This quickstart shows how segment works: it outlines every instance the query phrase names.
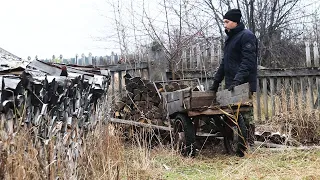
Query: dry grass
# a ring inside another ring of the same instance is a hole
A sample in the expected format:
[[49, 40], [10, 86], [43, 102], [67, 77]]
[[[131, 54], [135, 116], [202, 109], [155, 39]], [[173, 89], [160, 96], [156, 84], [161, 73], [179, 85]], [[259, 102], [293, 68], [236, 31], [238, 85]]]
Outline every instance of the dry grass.
[[48, 164], [48, 156], [44, 152], [49, 152], [50, 146], [45, 146], [45, 148], [35, 147], [31, 144], [30, 135], [26, 132], [17, 134], [1, 144], [0, 179], [50, 179], [50, 167], [60, 179], [172, 179], [262, 179], [316, 179], [320, 176], [320, 172], [317, 170], [320, 165], [320, 154], [319, 150], [297, 151], [282, 151], [274, 152], [270, 150], [259, 148], [248, 154], [243, 158], [225, 155], [221, 142], [218, 146], [211, 145], [202, 150], [196, 158], [185, 158], [180, 155], [170, 147], [161, 146], [151, 149], [148, 135], [144, 136], [137, 134], [136, 139], [129, 143], [124, 140], [120, 129], [110, 126], [99, 126], [96, 130], [89, 133], [83, 140], [84, 143], [79, 156], [74, 166], [70, 166], [70, 159], [61, 152], [57, 154], [56, 163]]
[[[288, 151], [274, 152], [262, 149], [258, 149], [242, 158], [225, 155], [220, 145], [201, 150], [200, 155], [192, 159], [183, 157], [170, 147], [160, 145], [153, 149], [149, 139], [154, 136], [153, 132], [141, 130], [131, 135], [131, 141], [125, 141], [121, 128], [108, 125], [103, 125], [101, 119], [106, 118], [103, 106], [95, 117], [100, 120], [97, 126], [73, 143], [69, 144], [63, 144], [62, 137], [58, 136], [51, 139], [44, 144], [34, 144], [30, 129], [21, 128], [16, 134], [8, 135], [0, 128], [0, 179], [54, 179], [58, 178], [63, 179], [160, 179], [283, 179], [316, 179], [320, 177], [320, 173], [317, 169], [320, 165], [320, 152], [316, 150], [304, 151]], [[316, 141], [320, 139], [320, 128], [319, 111], [312, 109], [303, 103], [297, 104], [281, 100], [279, 107], [282, 107], [271, 120], [266, 123], [285, 132], [290, 132], [291, 136], [302, 142]], [[290, 109], [286, 103], [290, 103]]]
[[[310, 97], [309, 93], [304, 96], [300, 93], [295, 93], [290, 89], [288, 93], [283, 88], [281, 93], [274, 96], [275, 106], [275, 111], [272, 117], [272, 111], [271, 96], [268, 97], [268, 113], [269, 119], [265, 121], [259, 121], [258, 124], [268, 127], [264, 130], [270, 130], [274, 132], [279, 132], [286, 135], [295, 140], [301, 143], [306, 144], [314, 143], [317, 144], [320, 142], [320, 113], [319, 109], [315, 109], [310, 106]], [[266, 117], [264, 111], [265, 107], [262, 103], [261, 105], [262, 118]], [[257, 112], [255, 109], [255, 119], [257, 119]], [[263, 102], [263, 95], [260, 101]]]
[[221, 154], [211, 154], [209, 150], [206, 155], [202, 155], [194, 159], [176, 158], [165, 155], [160, 155], [156, 158], [159, 163], [168, 165], [167, 166], [171, 168], [165, 172], [164, 177], [166, 179], [170, 179], [174, 180], [179, 179], [202, 180], [239, 179], [293, 179], [319, 179], [320, 173], [317, 169], [320, 164], [320, 155], [319, 151], [293, 151], [273, 152], [266, 150], [260, 149], [255, 151], [255, 153], [247, 155], [245, 158], [241, 158], [232, 156], [228, 156]]
[[[62, 179], [147, 179], [159, 179], [161, 171], [157, 170], [154, 166], [153, 157], [151, 157], [150, 149], [148, 143], [138, 140], [127, 145], [123, 139], [122, 132], [110, 125], [97, 127], [94, 131], [90, 132], [82, 139], [83, 145], [79, 150], [79, 156], [74, 155], [75, 151], [72, 152], [68, 147], [61, 147], [54, 151], [51, 150], [53, 144], [49, 143], [44, 146], [34, 146], [32, 142], [31, 136], [28, 131], [22, 131], [14, 136], [9, 138], [5, 142], [4, 137], [1, 137], [0, 174], [0, 179], [54, 179], [58, 177]], [[54, 160], [50, 163], [50, 152], [56, 152]]]

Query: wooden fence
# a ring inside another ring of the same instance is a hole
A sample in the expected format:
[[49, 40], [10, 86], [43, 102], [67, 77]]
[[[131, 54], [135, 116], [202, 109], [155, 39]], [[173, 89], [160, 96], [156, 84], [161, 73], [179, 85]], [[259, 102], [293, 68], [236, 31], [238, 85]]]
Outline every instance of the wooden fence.
[[[258, 69], [258, 87], [255, 111], [259, 120], [266, 120], [271, 118], [279, 113], [281, 113], [293, 110], [293, 107], [297, 107], [301, 108], [307, 106], [311, 108], [320, 108], [320, 81], [319, 52], [317, 43], [310, 43], [306, 42], [306, 67], [302, 67], [290, 69]], [[217, 41], [210, 43], [199, 41], [197, 44], [193, 45], [188, 48], [184, 48], [181, 61], [177, 64], [177, 68], [179, 71], [178, 78], [184, 79], [199, 78], [201, 83], [205, 86], [206, 90], [212, 82], [214, 72], [220, 62], [222, 52], [220, 43]], [[147, 63], [140, 63], [134, 67], [123, 64], [110, 66], [111, 76], [111, 89], [114, 94], [116, 88], [120, 93], [124, 90], [123, 77], [124, 73], [129, 73], [133, 75], [140, 76], [140, 75], [146, 79], [150, 79], [150, 75], [149, 64]], [[171, 73], [167, 72], [168, 79], [170, 79]]]
[[124, 87], [124, 78], [125, 74], [129, 74], [134, 77], [134, 76], [138, 76], [143, 78], [146, 79], [150, 79], [150, 73], [149, 66], [148, 62], [141, 62], [134, 65], [130, 64], [124, 64], [110, 65], [107, 67], [110, 71], [111, 79], [111, 94], [112, 94], [114, 98], [122, 98], [123, 91], [125, 90]]
[[273, 116], [282, 113], [289, 112], [293, 110], [305, 109], [306, 106], [312, 109], [317, 108], [319, 109], [320, 99], [320, 68], [296, 68], [294, 69], [266, 69], [258, 71], [258, 83], [256, 105], [256, 112], [258, 120], [268, 120]]
[[222, 50], [220, 41], [216, 40], [208, 41], [202, 40], [198, 40], [195, 44], [191, 45], [188, 47], [184, 47], [182, 50], [182, 57], [180, 63], [178, 63], [178, 65], [177, 69], [182, 71], [195, 70], [210, 70], [217, 67], [219, 64], [221, 60], [222, 54]]

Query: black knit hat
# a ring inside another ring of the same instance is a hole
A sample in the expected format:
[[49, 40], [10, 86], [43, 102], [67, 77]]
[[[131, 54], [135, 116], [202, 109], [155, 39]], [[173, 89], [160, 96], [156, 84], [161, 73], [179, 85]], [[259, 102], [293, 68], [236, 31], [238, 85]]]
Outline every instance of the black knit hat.
[[228, 11], [223, 17], [225, 19], [231, 20], [231, 21], [239, 23], [242, 15], [240, 10], [238, 9], [232, 9]]

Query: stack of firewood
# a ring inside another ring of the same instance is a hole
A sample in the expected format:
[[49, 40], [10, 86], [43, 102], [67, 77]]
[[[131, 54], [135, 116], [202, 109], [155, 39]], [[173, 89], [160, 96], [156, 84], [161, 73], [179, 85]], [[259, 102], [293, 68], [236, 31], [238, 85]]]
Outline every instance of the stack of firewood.
[[169, 84], [167, 83], [151, 82], [148, 80], [144, 80], [139, 77], [135, 77], [125, 76], [126, 91], [126, 95], [120, 101], [116, 102], [115, 111], [115, 117], [121, 119], [131, 120], [141, 122], [162, 126], [167, 126], [167, 117], [165, 105], [161, 97], [161, 92], [170, 92], [187, 87], [174, 82]]

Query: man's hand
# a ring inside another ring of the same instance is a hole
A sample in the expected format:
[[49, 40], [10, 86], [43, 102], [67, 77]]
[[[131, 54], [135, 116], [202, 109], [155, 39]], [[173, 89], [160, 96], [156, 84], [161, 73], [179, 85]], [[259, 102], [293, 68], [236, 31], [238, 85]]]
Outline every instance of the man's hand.
[[239, 85], [240, 83], [238, 81], [234, 81], [228, 88], [229, 91], [234, 91], [234, 87]]
[[216, 81], [212, 82], [214, 83], [209, 87], [209, 90], [217, 92], [215, 91], [217, 91], [219, 87], [219, 83]]

